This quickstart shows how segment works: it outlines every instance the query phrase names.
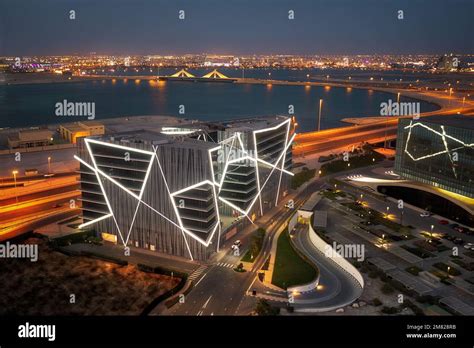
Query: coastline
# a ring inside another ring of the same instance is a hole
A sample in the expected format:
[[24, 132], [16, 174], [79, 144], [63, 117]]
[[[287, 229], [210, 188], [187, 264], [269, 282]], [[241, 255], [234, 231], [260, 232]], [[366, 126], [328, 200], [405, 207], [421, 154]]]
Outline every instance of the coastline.
[[[323, 82], [315, 81], [295, 81], [258, 79], [252, 78], [236, 78], [233, 83], [240, 84], [255, 84], [293, 86], [308, 86], [363, 89], [370, 90], [392, 94], [396, 97], [399, 92], [402, 97], [413, 99], [434, 105], [438, 108], [433, 111], [421, 113], [420, 117], [436, 114], [449, 114], [454, 113], [467, 103], [467, 110], [474, 107], [474, 102], [468, 100], [462, 103], [461, 107], [461, 101], [454, 98], [448, 98], [440, 91], [427, 91], [399, 88], [396, 86], [389, 87], [375, 86], [367, 86], [366, 82], [358, 83], [353, 81], [349, 83], [328, 80]], [[94, 81], [120, 79], [141, 80], [154, 80], [158, 78], [157, 76], [148, 75], [144, 76], [118, 76], [100, 75], [78, 76], [66, 76], [50, 73], [39, 73], [15, 74], [7, 73], [3, 77], [8, 76], [2, 83], [9, 86], [35, 84], [68, 83], [74, 83], [86, 81]], [[367, 116], [342, 118], [340, 121], [352, 125], [363, 125], [374, 124], [387, 121], [387, 117], [383, 116], [372, 116]], [[47, 124], [30, 127], [0, 128], [0, 132], [6, 131], [11, 132], [21, 129], [44, 128], [58, 127], [62, 122], [51, 124]], [[118, 116], [100, 121], [105, 124], [111, 123], [111, 120], [122, 119], [130, 117], [147, 117], [145, 116]], [[174, 118], [173, 116], [151, 115], [146, 115], [149, 117], [167, 117]], [[14, 74], [17, 78], [13, 80], [11, 78]], [[67, 123], [76, 121], [71, 119]], [[310, 131], [301, 133], [314, 133]], [[208, 82], [213, 82], [212, 79]]]

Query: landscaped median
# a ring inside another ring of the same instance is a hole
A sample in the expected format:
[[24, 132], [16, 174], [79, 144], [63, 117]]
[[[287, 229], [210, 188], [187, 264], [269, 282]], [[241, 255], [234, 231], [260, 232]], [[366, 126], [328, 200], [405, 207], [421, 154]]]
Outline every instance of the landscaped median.
[[350, 155], [350, 156], [347, 160], [341, 159], [333, 160], [329, 162], [322, 165], [320, 171], [320, 177], [337, 173], [352, 169], [364, 167], [377, 163], [385, 159], [385, 156], [375, 151], [369, 146], [367, 146], [363, 154]]
[[253, 263], [259, 254], [262, 248], [265, 235], [266, 231], [262, 228], [258, 228], [252, 235], [249, 248], [240, 261], [244, 262]]
[[272, 279], [272, 284], [284, 289], [297, 285], [307, 284], [315, 280], [318, 276], [319, 272], [317, 268], [303, 258], [305, 257], [298, 252], [297, 252], [291, 243], [290, 236], [287, 229], [281, 233], [278, 239], [275, 262]]

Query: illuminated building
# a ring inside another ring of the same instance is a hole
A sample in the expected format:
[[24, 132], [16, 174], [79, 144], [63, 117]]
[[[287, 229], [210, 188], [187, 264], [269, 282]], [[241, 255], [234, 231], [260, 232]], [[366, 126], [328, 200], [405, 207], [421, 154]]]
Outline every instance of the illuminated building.
[[95, 121], [85, 121], [81, 122], [77, 122], [63, 125], [60, 125], [59, 132], [62, 138], [66, 140], [71, 143], [76, 144], [77, 138], [90, 136], [97, 135], [103, 135], [105, 132], [105, 128], [103, 124], [99, 122]]
[[448, 116], [437, 116], [425, 117], [417, 120], [413, 119], [399, 119], [397, 142], [397, 151], [395, 163], [395, 171], [404, 178], [416, 181], [474, 199], [474, 118], [468, 116], [450, 115]]
[[217, 123], [196, 123], [175, 127], [162, 127], [158, 130], [143, 130], [118, 133], [111, 135], [82, 138], [78, 143], [80, 167], [83, 217], [82, 229], [90, 228], [105, 239], [121, 244], [198, 260], [207, 260], [213, 252], [219, 251], [220, 242], [240, 224], [248, 224], [281, 201], [289, 187], [291, 163], [291, 144], [294, 132], [290, 118], [279, 116]]

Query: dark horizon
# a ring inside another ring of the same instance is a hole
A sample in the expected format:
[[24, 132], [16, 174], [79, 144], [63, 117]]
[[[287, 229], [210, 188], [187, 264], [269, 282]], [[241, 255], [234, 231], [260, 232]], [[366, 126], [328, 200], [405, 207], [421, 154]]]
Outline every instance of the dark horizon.
[[[203, 0], [199, 2], [156, 0], [104, 0], [100, 1], [84, 0], [44, 0], [40, 2], [32, 0], [0, 0], [1, 33], [0, 56], [35, 55], [85, 55], [95, 52], [100, 55], [172, 55], [195, 54], [265, 55], [276, 54], [303, 55], [375, 55], [442, 54], [446, 53], [465, 54], [474, 53], [474, 42], [468, 39], [474, 28], [474, 2], [470, 0], [365, 0], [361, 1], [341, 0], [328, 1], [304, 0], [295, 1], [283, 0], [235, 0], [231, 1]], [[179, 20], [177, 12], [185, 9], [185, 20]], [[76, 19], [69, 20], [69, 10], [76, 10]], [[404, 20], [397, 19], [397, 10], [404, 10]], [[294, 10], [295, 19], [288, 20], [288, 10]]]

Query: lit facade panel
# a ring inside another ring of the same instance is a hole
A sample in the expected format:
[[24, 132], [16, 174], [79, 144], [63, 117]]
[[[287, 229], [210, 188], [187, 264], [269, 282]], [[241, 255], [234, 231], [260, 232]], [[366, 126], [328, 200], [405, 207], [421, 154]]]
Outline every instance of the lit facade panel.
[[276, 204], [284, 196], [279, 193], [288, 187], [291, 164], [291, 143], [289, 135], [289, 118], [278, 116], [264, 119], [224, 124], [198, 124], [177, 128], [163, 127], [161, 132], [145, 130], [82, 139], [79, 143], [79, 154], [84, 226], [95, 229], [96, 233], [116, 236], [117, 243], [204, 261], [218, 250], [223, 226], [221, 216], [244, 217], [251, 221]]
[[416, 181], [469, 197], [474, 198], [474, 120], [468, 116], [451, 115], [453, 116], [437, 116], [422, 118], [418, 120], [408, 119], [399, 119], [397, 142], [397, 153], [395, 163], [395, 171], [404, 178]]

